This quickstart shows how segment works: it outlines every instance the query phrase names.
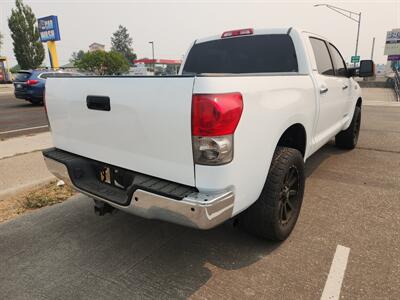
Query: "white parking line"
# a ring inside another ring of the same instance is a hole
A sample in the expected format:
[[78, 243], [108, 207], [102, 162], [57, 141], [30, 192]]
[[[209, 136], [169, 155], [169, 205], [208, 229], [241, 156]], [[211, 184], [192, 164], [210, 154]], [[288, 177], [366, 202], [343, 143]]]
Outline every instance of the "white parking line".
[[48, 125], [42, 125], [44, 126], [39, 126], [27, 128], [20, 129], [7, 131], [3, 132], [0, 132], [0, 135], [3, 134], [13, 133], [23, 131], [25, 131], [37, 129], [44, 128], [48, 127]]
[[321, 300], [335, 300], [339, 299], [342, 284], [347, 264], [350, 251], [350, 248], [338, 245], [334, 256], [328, 276], [321, 298]]

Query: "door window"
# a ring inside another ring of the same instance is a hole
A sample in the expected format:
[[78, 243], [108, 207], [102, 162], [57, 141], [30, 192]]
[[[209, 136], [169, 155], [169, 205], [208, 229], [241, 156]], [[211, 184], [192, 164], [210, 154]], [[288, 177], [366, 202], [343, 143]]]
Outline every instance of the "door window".
[[333, 76], [334, 75], [334, 71], [331, 58], [326, 44], [324, 41], [316, 38], [310, 38], [310, 40], [313, 50], [316, 61], [318, 72], [323, 75]]
[[345, 77], [347, 77], [347, 71], [346, 66], [342, 57], [340, 53], [337, 49], [336, 47], [331, 44], [329, 44], [329, 49], [331, 54], [336, 76]]

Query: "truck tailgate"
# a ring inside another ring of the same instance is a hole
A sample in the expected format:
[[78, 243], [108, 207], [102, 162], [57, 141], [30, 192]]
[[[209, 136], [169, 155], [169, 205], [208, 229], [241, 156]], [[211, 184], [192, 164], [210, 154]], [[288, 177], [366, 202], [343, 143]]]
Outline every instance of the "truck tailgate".
[[[81, 77], [77, 78], [51, 78], [46, 81], [46, 104], [55, 147], [82, 156], [149, 175], [192, 186], [195, 184], [191, 134], [191, 105], [194, 77]], [[107, 100], [108, 96], [110, 104], [109, 108], [96, 104], [96, 99]], [[93, 106], [87, 103], [88, 96], [95, 100]]]

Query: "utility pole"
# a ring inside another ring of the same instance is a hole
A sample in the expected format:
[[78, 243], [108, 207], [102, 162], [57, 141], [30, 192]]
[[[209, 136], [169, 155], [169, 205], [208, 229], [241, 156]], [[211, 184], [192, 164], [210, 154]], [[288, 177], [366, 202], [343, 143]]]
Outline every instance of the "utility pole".
[[155, 75], [155, 60], [154, 45], [154, 41], [150, 41], [149, 44], [151, 44], [152, 48], [152, 52], [153, 68], [153, 72]]
[[375, 43], [375, 37], [373, 37], [372, 45], [371, 56], [371, 60], [373, 60], [374, 53]]
[[[355, 56], [358, 56], [358, 49], [359, 39], [361, 20], [361, 12], [358, 13], [345, 9], [335, 6], [327, 4], [317, 4], [313, 6], [315, 7], [324, 6], [348, 18], [357, 23], [358, 23], [357, 35], [356, 42], [355, 52]], [[356, 66], [356, 62], [354, 62], [354, 67]]]

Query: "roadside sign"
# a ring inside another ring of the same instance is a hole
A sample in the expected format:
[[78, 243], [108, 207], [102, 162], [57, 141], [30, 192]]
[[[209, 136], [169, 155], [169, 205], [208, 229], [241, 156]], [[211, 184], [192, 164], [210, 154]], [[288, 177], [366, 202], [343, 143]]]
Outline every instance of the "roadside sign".
[[60, 35], [57, 16], [51, 15], [52, 16], [43, 17], [38, 19], [38, 26], [40, 37], [41, 42], [55, 41], [59, 41], [60, 39]]
[[351, 63], [356, 63], [360, 62], [360, 56], [352, 56], [351, 59]]
[[384, 53], [386, 55], [400, 55], [400, 29], [393, 29], [392, 31], [388, 31], [387, 33], [385, 46]]
[[400, 61], [400, 55], [388, 55], [388, 61]]

